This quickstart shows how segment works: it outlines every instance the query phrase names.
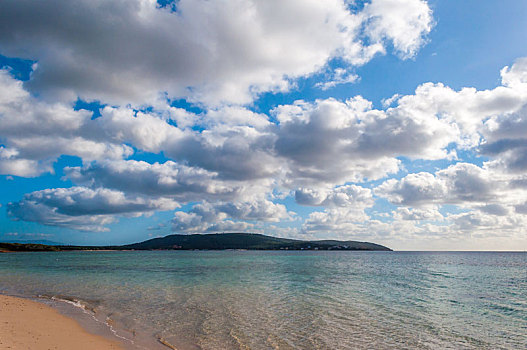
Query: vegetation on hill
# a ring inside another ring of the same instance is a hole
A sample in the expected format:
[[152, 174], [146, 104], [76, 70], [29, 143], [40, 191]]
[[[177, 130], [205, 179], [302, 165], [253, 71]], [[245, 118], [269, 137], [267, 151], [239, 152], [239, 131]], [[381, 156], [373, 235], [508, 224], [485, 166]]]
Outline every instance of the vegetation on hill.
[[307, 241], [279, 238], [259, 234], [241, 233], [224, 233], [222, 234], [204, 234], [182, 235], [170, 235], [165, 237], [152, 239], [139, 243], [122, 246], [125, 249], [136, 249], [140, 250], [151, 249], [207, 249], [211, 250], [226, 249], [272, 250], [380, 250], [388, 251], [390, 249], [381, 245], [365, 242], [328, 240], [316, 241]]
[[390, 251], [391, 249], [381, 245], [365, 242], [328, 240], [312, 241], [308, 241], [280, 238], [260, 234], [242, 233], [223, 233], [221, 234], [201, 234], [183, 235], [177, 234], [164, 237], [151, 239], [143, 242], [133, 244], [118, 246], [68, 246], [64, 245], [56, 246], [37, 244], [0, 243], [0, 251], [49, 251], [82, 250], [196, 250], [194, 249], [205, 250], [240, 249], [255, 250], [349, 250]]
[[0, 251], [9, 252], [32, 251], [60, 251], [60, 248], [59, 248], [55, 246], [39, 244], [35, 244], [29, 243], [31, 244], [13, 243], [0, 243]]

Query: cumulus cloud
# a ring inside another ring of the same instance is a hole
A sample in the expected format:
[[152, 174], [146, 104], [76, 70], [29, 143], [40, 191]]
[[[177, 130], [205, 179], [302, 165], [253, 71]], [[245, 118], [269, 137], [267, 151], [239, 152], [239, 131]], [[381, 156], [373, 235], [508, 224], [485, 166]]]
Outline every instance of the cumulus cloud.
[[294, 104], [280, 106], [272, 112], [278, 124], [271, 123], [268, 117], [240, 107], [224, 107], [210, 110], [198, 115], [174, 108], [144, 112], [125, 107], [104, 107], [100, 117], [92, 120], [90, 111], [76, 111], [64, 104], [51, 104], [38, 101], [24, 90], [21, 83], [2, 70], [1, 85], [6, 92], [0, 105], [0, 135], [4, 141], [0, 162], [0, 171], [24, 176], [34, 176], [51, 169], [52, 162], [61, 154], [77, 155], [85, 160], [116, 159], [125, 158], [133, 152], [129, 145], [144, 151], [164, 154], [175, 161], [216, 173], [223, 180], [283, 179], [286, 187], [334, 185], [366, 179], [377, 179], [399, 170], [401, 156], [422, 159], [452, 158], [455, 154], [449, 147], [453, 145], [463, 148], [481, 146], [481, 151], [491, 155], [499, 155], [502, 163], [512, 169], [522, 170], [521, 152], [506, 152], [523, 147], [522, 133], [508, 130], [522, 130], [524, 109], [527, 93], [522, 79], [522, 60], [502, 71], [504, 85], [492, 90], [463, 89], [457, 92], [441, 85], [424, 84], [417, 89], [415, 94], [400, 97], [396, 106], [385, 110], [372, 109], [370, 102], [358, 96], [343, 102], [332, 99], [321, 100], [310, 103], [299, 101]]
[[400, 180], [392, 179], [388, 180], [378, 187], [375, 191], [377, 195], [387, 198], [394, 204], [411, 205], [428, 204], [441, 199], [444, 197], [447, 191], [446, 185], [432, 174], [423, 172], [425, 173], [410, 174]]
[[495, 89], [478, 91], [472, 88], [465, 88], [455, 91], [441, 84], [424, 84], [419, 87], [414, 95], [398, 96], [396, 108], [413, 113], [424, 113], [436, 115], [445, 122], [453, 125], [459, 131], [456, 143], [458, 148], [475, 150], [491, 159], [481, 167], [472, 164], [460, 163], [438, 171], [434, 174], [426, 173], [410, 174], [400, 180], [392, 179], [385, 182], [374, 191], [377, 195], [386, 198], [395, 205], [401, 206], [394, 215], [395, 222], [408, 219], [417, 219], [416, 212], [426, 210], [432, 205], [454, 205], [455, 212], [444, 216], [444, 222], [449, 225], [415, 224], [408, 230], [420, 234], [426, 231], [439, 233], [447, 237], [457, 237], [462, 234], [477, 237], [505, 236], [518, 238], [525, 235], [523, 228], [526, 220], [524, 206], [526, 193], [525, 160], [526, 148], [525, 129], [525, 114], [527, 102], [527, 60], [523, 58], [518, 60], [510, 67], [505, 67], [501, 72], [502, 84]]
[[370, 189], [354, 185], [346, 185], [337, 187], [329, 191], [306, 189], [300, 189], [296, 191], [295, 198], [298, 204], [326, 207], [323, 211], [316, 211], [310, 214], [301, 226], [301, 234], [308, 235], [325, 234], [331, 236], [332, 233], [341, 237], [348, 237], [357, 234], [363, 233], [362, 227], [366, 222], [370, 221], [370, 217], [366, 214], [365, 210], [373, 206], [374, 202], [372, 191]]
[[[274, 136], [269, 130], [270, 124], [267, 118], [240, 108], [229, 107], [219, 110], [211, 110], [207, 116], [196, 116], [189, 113], [181, 113], [181, 109], [171, 108], [158, 112], [141, 112], [128, 107], [106, 107], [102, 109], [100, 118], [92, 119], [92, 112], [84, 110], [75, 111], [71, 106], [59, 103], [52, 104], [40, 101], [30, 95], [23, 87], [21, 82], [12, 78], [6, 70], [0, 70], [0, 88], [6, 92], [0, 102], [0, 138], [3, 144], [0, 149], [0, 173], [22, 176], [37, 176], [44, 172], [51, 172], [53, 163], [60, 155], [71, 155], [81, 157], [84, 161], [124, 159], [134, 153], [131, 146], [144, 151], [156, 153], [164, 151], [173, 159], [218, 173], [220, 177], [240, 179], [263, 178], [276, 174], [280, 166], [272, 154]], [[181, 127], [172, 124], [172, 120], [185, 118], [188, 124]], [[191, 128], [197, 125], [210, 128], [201, 132]]]
[[125, 143], [131, 144], [140, 149], [149, 152], [158, 153], [167, 147], [168, 143], [177, 142], [185, 137], [184, 131], [170, 124], [166, 118], [162, 115], [137, 111], [126, 107], [117, 108], [113, 107], [106, 107], [101, 110], [101, 117], [94, 120], [86, 126], [85, 133], [91, 137], [120, 144]]
[[94, 120], [87, 132], [93, 137], [100, 137], [115, 143], [129, 143], [142, 150], [155, 153], [163, 151], [166, 157], [182, 163], [216, 173], [219, 178], [236, 180], [264, 179], [275, 175], [281, 170], [279, 160], [274, 157], [272, 151], [275, 138], [272, 126], [267, 117], [239, 107], [228, 107], [209, 110], [200, 115], [184, 113], [174, 108], [152, 113], [137, 112], [129, 108], [120, 108], [106, 107], [101, 112], [101, 117]]
[[333, 99], [321, 100], [311, 103], [300, 101], [293, 105], [281, 106], [273, 111], [280, 123], [276, 145], [277, 153], [290, 161], [290, 177], [299, 179], [304, 182], [340, 183], [348, 181], [360, 181], [364, 179], [377, 179], [398, 171], [399, 167], [398, 155], [424, 159], [439, 159], [448, 157], [446, 147], [457, 139], [457, 132], [454, 126], [439, 119], [433, 114], [421, 113], [409, 113], [401, 108], [391, 108], [386, 111], [372, 109], [370, 102], [359, 96], [342, 103]]
[[438, 210], [437, 206], [434, 206], [426, 208], [409, 208], [405, 207], [397, 208], [397, 210], [394, 214], [394, 218], [397, 220], [422, 221], [440, 221], [445, 220], [443, 216]]
[[[385, 198], [400, 208], [393, 212], [392, 222], [412, 221], [412, 224], [406, 228], [418, 236], [422, 234], [431, 234], [458, 239], [469, 237], [479, 238], [492, 237], [513, 237], [518, 238], [525, 235], [524, 229], [527, 218], [524, 208], [525, 204], [526, 189], [517, 186], [517, 177], [503, 172], [499, 169], [488, 166], [490, 162], [481, 167], [466, 163], [459, 163], [438, 171], [434, 174], [426, 173], [410, 174], [400, 180], [392, 179], [386, 181], [375, 189], [375, 194]], [[440, 213], [438, 209], [444, 207], [445, 213]]]
[[370, 189], [354, 185], [346, 185], [337, 187], [329, 191], [306, 188], [301, 188], [295, 191], [295, 198], [297, 203], [302, 205], [332, 207], [364, 207], [371, 206], [373, 203], [372, 191]]
[[[127, 107], [104, 107], [99, 118], [92, 119], [92, 112], [84, 110], [75, 111], [71, 106], [59, 103], [52, 104], [40, 101], [30, 95], [22, 86], [21, 82], [12, 78], [6, 70], [0, 70], [0, 88], [6, 91], [0, 102], [0, 138], [2, 142], [0, 154], [0, 173], [22, 176], [37, 176], [42, 173], [53, 171], [53, 162], [61, 155], [77, 156], [88, 162], [95, 160], [116, 160], [129, 157], [134, 151], [130, 145], [142, 151], [157, 153], [163, 152], [172, 159], [191, 166], [205, 169], [224, 179], [244, 180], [269, 178], [280, 172], [281, 164], [273, 155], [274, 134], [268, 118], [241, 108], [229, 107], [209, 111], [203, 115], [194, 115], [190, 113], [182, 113], [180, 109], [170, 107], [161, 111], [143, 112]], [[174, 125], [181, 122], [182, 126]]]
[[12, 148], [8, 149], [0, 145], [0, 174], [10, 174], [18, 176], [27, 177], [34, 177], [39, 175], [43, 171], [50, 171], [52, 170], [49, 164], [41, 165], [38, 161], [26, 159], [21, 159], [17, 157], [19, 154], [18, 150]]
[[366, 31], [370, 39], [379, 42], [386, 38], [390, 39], [398, 53], [401, 57], [406, 58], [413, 57], [425, 40], [424, 36], [432, 29], [433, 23], [432, 12], [426, 1], [402, 0], [377, 0], [365, 5], [364, 13], [368, 18], [366, 25]]
[[437, 116], [440, 121], [452, 125], [458, 131], [458, 137], [456, 141], [459, 147], [467, 149], [473, 148], [485, 143], [496, 142], [500, 134], [498, 130], [502, 123], [511, 122], [521, 114], [527, 103], [527, 81], [525, 77], [527, 70], [527, 59], [523, 58], [518, 60], [510, 67], [505, 67], [501, 72], [502, 82], [500, 86], [489, 90], [479, 90], [468, 87], [456, 91], [440, 83], [425, 83], [419, 86], [413, 95], [398, 96], [397, 103], [397, 109], [405, 113], [422, 119], [422, 116]]
[[48, 97], [74, 100], [78, 97], [99, 100], [114, 104], [141, 103], [155, 100], [162, 94], [213, 104], [222, 102], [247, 103], [257, 94], [266, 91], [283, 91], [289, 88], [290, 80], [317, 72], [332, 58], [339, 57], [353, 65], [363, 64], [379, 53], [384, 53], [386, 42], [391, 42], [402, 58], [412, 57], [423, 43], [432, 26], [431, 12], [426, 2], [421, 0], [406, 0], [402, 3], [388, 0], [374, 0], [361, 11], [352, 13], [344, 0], [317, 1], [293, 0], [244, 0], [230, 1], [180, 0], [174, 6], [160, 7], [155, 0], [113, 1], [68, 1], [58, 0], [43, 2], [8, 0], [0, 5], [0, 54], [38, 61], [28, 85], [31, 90]]
[[286, 207], [281, 204], [277, 204], [265, 199], [261, 199], [247, 202], [236, 202], [211, 204], [206, 202], [201, 204], [197, 204], [189, 212], [177, 211], [172, 220], [172, 230], [176, 232], [192, 232], [197, 233], [227, 231], [241, 231], [254, 228], [254, 224], [246, 221], [253, 221], [278, 222], [284, 220], [291, 219], [293, 213], [287, 211]]
[[301, 230], [302, 234], [319, 234], [331, 236], [350, 237], [362, 234], [363, 228], [370, 220], [369, 216], [362, 209], [356, 208], [351, 208], [341, 207], [326, 209], [321, 212], [314, 212], [309, 215], [302, 225]]
[[100, 188], [95, 190], [84, 187], [63, 188], [49, 189], [33, 192], [25, 195], [22, 201], [7, 204], [8, 215], [19, 220], [38, 222], [45, 225], [64, 227], [87, 231], [107, 231], [106, 225], [116, 221], [115, 215], [139, 216], [162, 210], [172, 210], [179, 206], [176, 202], [162, 198], [152, 199], [141, 197], [131, 197], [122, 192]]
[[206, 220], [205, 218], [193, 212], [187, 212], [179, 211], [176, 212], [172, 221], [172, 231], [182, 233], [196, 233], [219, 232], [245, 232], [253, 228], [255, 225], [245, 222], [235, 222], [231, 220], [221, 220], [219, 219], [211, 222]]
[[103, 159], [116, 159], [132, 155], [132, 150], [128, 145], [112, 143], [107, 140], [94, 137], [86, 130], [91, 121], [92, 113], [85, 110], [75, 111], [69, 106], [58, 103], [52, 104], [43, 102], [31, 96], [23, 87], [21, 82], [11, 77], [7, 70], [0, 69], [0, 90], [4, 92], [0, 101], [0, 138], [3, 144], [0, 150], [0, 171], [5, 174], [29, 177], [52, 171], [52, 164], [60, 155], [71, 155], [80, 157], [86, 160]]
[[525, 216], [517, 215], [506, 216], [502, 215], [488, 215], [488, 213], [477, 211], [470, 211], [472, 212], [449, 215], [447, 219], [453, 223], [452, 231], [467, 232], [475, 236], [498, 236], [503, 237], [508, 236], [512, 237], [518, 235], [518, 233], [525, 235], [525, 233], [519, 228], [524, 227], [527, 222]]
[[496, 159], [496, 165], [501, 167], [507, 171], [518, 174], [526, 173], [527, 167], [527, 101], [523, 108], [517, 112], [498, 116], [487, 121], [483, 132], [486, 142], [479, 148], [483, 154], [488, 155]]
[[386, 198], [396, 205], [416, 206], [440, 203], [461, 204], [467, 202], [477, 202], [481, 203], [498, 200], [500, 191], [507, 184], [499, 183], [496, 178], [493, 180], [488, 170], [469, 163], [458, 163], [440, 171], [435, 174], [425, 172], [414, 174], [410, 174], [400, 180], [392, 179], [386, 181], [375, 189], [375, 194]]
[[272, 132], [262, 132], [248, 126], [236, 126], [234, 127], [223, 127], [215, 128], [198, 133], [193, 133], [179, 142], [173, 144], [165, 150], [165, 155], [180, 162], [185, 162], [191, 166], [203, 168], [217, 173], [220, 178], [228, 180], [249, 180], [270, 178], [281, 172], [281, 161], [273, 155], [273, 148], [275, 136]]
[[198, 198], [202, 200], [221, 200], [231, 200], [237, 198], [243, 191], [242, 185], [237, 183], [219, 181], [216, 174], [200, 168], [194, 168], [176, 163], [172, 161], [151, 164], [143, 161], [127, 160], [109, 161], [91, 164], [85, 167], [71, 167], [65, 169], [66, 176], [76, 183], [88, 186], [102, 187], [139, 195], [168, 197], [176, 199], [180, 202], [187, 202], [194, 201]]

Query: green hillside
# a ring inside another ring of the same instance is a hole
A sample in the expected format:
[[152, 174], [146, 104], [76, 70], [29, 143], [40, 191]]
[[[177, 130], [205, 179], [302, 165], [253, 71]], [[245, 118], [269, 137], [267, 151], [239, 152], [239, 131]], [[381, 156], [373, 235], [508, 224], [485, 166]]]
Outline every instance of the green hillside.
[[151, 239], [143, 242], [119, 246], [71, 246], [63, 245], [57, 246], [38, 244], [0, 243], [0, 251], [7, 251], [11, 252], [22, 251], [60, 251], [83, 250], [195, 250], [193, 249], [206, 250], [240, 249], [255, 250], [353, 250], [376, 251], [390, 251], [391, 249], [381, 245], [365, 242], [328, 240], [312, 241], [297, 240], [273, 237], [260, 234], [242, 233], [223, 233], [219, 234], [201, 234], [183, 235], [177, 234], [164, 237]]
[[328, 240], [318, 241], [307, 241], [287, 239], [248, 233], [225, 233], [221, 234], [204, 234], [182, 235], [170, 235], [165, 237], [152, 239], [139, 243], [121, 246], [122, 249], [135, 249], [139, 250], [158, 249], [180, 249], [184, 250], [193, 249], [207, 249], [211, 250], [228, 249], [271, 250], [303, 250], [307, 249], [318, 250], [376, 250], [389, 251], [390, 249], [381, 245], [365, 242]]
[[28, 243], [30, 244], [14, 243], [0, 243], [0, 251], [7, 252], [36, 251], [57, 251], [61, 250], [58, 247], [49, 245]]

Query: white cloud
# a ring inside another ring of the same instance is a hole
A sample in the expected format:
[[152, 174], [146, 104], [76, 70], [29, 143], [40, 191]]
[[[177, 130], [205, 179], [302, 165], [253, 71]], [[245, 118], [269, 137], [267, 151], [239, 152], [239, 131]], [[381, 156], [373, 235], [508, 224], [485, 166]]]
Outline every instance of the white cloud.
[[420, 113], [410, 113], [398, 108], [391, 108], [386, 111], [372, 109], [370, 102], [359, 96], [344, 102], [337, 101], [333, 99], [321, 100], [311, 103], [299, 101], [293, 105], [277, 107], [274, 112], [280, 124], [275, 148], [279, 155], [287, 159], [290, 165], [289, 177], [305, 184], [328, 183], [337, 184], [352, 181], [360, 181], [364, 179], [377, 179], [398, 171], [399, 163], [398, 156], [406, 156], [423, 159], [440, 159], [449, 157], [446, 147], [457, 138], [456, 127], [440, 120], [434, 114]]
[[396, 205], [415, 206], [419, 206], [437, 203], [445, 204], [482, 203], [486, 203], [498, 200], [500, 191], [506, 186], [506, 183], [500, 183], [496, 177], [492, 177], [488, 170], [469, 163], [458, 163], [443, 170], [438, 171], [435, 175], [430, 173], [425, 172], [414, 174], [410, 174], [400, 180], [390, 179], [386, 181], [375, 189], [376, 194], [387, 199]]
[[286, 187], [334, 185], [366, 179], [377, 179], [398, 171], [400, 162], [396, 157], [405, 156], [418, 159], [432, 159], [451, 158], [455, 151], [447, 147], [456, 144], [460, 147], [476, 147], [483, 140], [481, 150], [490, 155], [499, 154], [504, 166], [521, 171], [523, 162], [521, 156], [522, 152], [512, 152], [523, 147], [522, 131], [527, 93], [522, 78], [522, 60], [502, 72], [504, 85], [493, 90], [478, 91], [466, 88], [457, 92], [441, 85], [425, 84], [416, 89], [416, 94], [399, 97], [397, 106], [383, 110], [372, 109], [370, 102], [358, 96], [345, 102], [329, 99], [308, 103], [300, 101], [292, 105], [280, 106], [273, 111], [279, 125], [272, 124], [267, 116], [238, 107], [226, 107], [209, 110], [199, 115], [160, 105], [152, 112], [139, 112], [129, 108], [104, 107], [99, 118], [92, 120], [90, 111], [75, 111], [65, 104], [50, 104], [39, 101], [29, 95], [18, 81], [10, 77], [6, 71], [2, 71], [0, 85], [7, 91], [0, 109], [0, 135], [4, 141], [0, 171], [25, 176], [34, 176], [52, 169], [52, 162], [62, 154], [77, 155], [85, 160], [118, 159], [129, 156], [133, 151], [128, 145], [149, 152], [161, 152], [178, 162], [217, 173], [219, 178], [242, 181], [256, 179], [279, 179]]
[[423, 221], [440, 221], [445, 220], [443, 216], [438, 210], [436, 206], [431, 207], [415, 209], [417, 208], [411, 208], [403, 207], [397, 208], [397, 210], [394, 214], [395, 219], [398, 220]]
[[180, 202], [187, 202], [207, 199], [212, 200], [216, 199], [231, 200], [241, 196], [244, 189], [242, 184], [217, 180], [217, 174], [198, 168], [193, 168], [170, 161], [152, 164], [142, 161], [122, 160], [120, 161], [110, 161], [91, 164], [85, 167], [65, 168], [66, 176], [77, 184], [88, 186], [103, 187], [140, 195], [175, 198]]
[[87, 231], [107, 231], [106, 225], [116, 221], [115, 215], [139, 216], [162, 210], [173, 210], [179, 205], [175, 202], [161, 198], [153, 199], [142, 197], [131, 197], [122, 192], [100, 188], [94, 190], [83, 187], [63, 188], [49, 189], [33, 192], [25, 195], [22, 201], [7, 204], [8, 215], [19, 220], [38, 222], [45, 225], [64, 227]]
[[415, 118], [423, 120], [435, 115], [439, 121], [449, 124], [456, 130], [458, 138], [456, 141], [459, 147], [469, 149], [475, 147], [482, 143], [494, 140], [493, 131], [498, 130], [501, 123], [517, 116], [524, 108], [527, 103], [527, 81], [524, 77], [527, 71], [527, 60], [523, 58], [517, 60], [512, 67], [506, 67], [501, 71], [502, 85], [490, 90], [479, 90], [467, 87], [457, 91], [450, 88], [441, 83], [424, 83], [417, 88], [414, 95], [398, 96], [398, 110]]
[[347, 185], [338, 187], [330, 191], [301, 189], [296, 191], [295, 196], [296, 200], [299, 204], [325, 207], [324, 211], [315, 211], [309, 215], [302, 225], [301, 232], [304, 235], [327, 235], [331, 237], [336, 235], [343, 239], [363, 233], [362, 226], [371, 219], [364, 211], [374, 205], [374, 200], [370, 189], [354, 185]]
[[246, 221], [259, 221], [276, 222], [290, 219], [293, 213], [289, 213], [284, 205], [271, 202], [267, 200], [255, 200], [248, 202], [234, 202], [213, 204], [207, 203], [197, 204], [188, 212], [179, 211], [175, 212], [172, 222], [172, 230], [176, 232], [195, 232], [199, 233], [208, 232], [241, 231], [254, 228], [255, 224]]
[[[359, 236], [364, 233], [363, 227], [366, 226], [370, 219], [361, 208], [351, 208], [342, 207], [338, 208], [325, 209], [323, 212], [312, 212], [302, 225], [301, 232], [308, 235], [327, 236], [334, 238], [339, 237], [343, 239], [350, 238], [354, 236]], [[375, 235], [377, 232], [371, 232], [371, 235]]]
[[302, 205], [332, 207], [364, 207], [371, 206], [373, 203], [372, 193], [370, 189], [354, 185], [346, 185], [337, 187], [328, 191], [323, 189], [319, 189], [301, 188], [295, 191], [295, 198], [297, 203]]
[[481, 145], [481, 152], [496, 159], [494, 166], [498, 166], [508, 172], [518, 174], [524, 174], [527, 169], [527, 101], [523, 108], [517, 112], [498, 116], [490, 119], [485, 123], [485, 127], [483, 134], [485, 137], [485, 143]]
[[[339, 57], [356, 66], [365, 63], [378, 53], [384, 53], [386, 41], [391, 42], [402, 58], [412, 57], [422, 44], [432, 25], [430, 10], [426, 2], [419, 0], [392, 1], [374, 0], [358, 13], [351, 13], [344, 0], [239, 0], [231, 1], [179, 0], [176, 5], [176, 13], [167, 8], [160, 8], [154, 0], [114, 1], [68, 1], [58, 0], [42, 2], [5, 0], [0, 5], [0, 54], [39, 61], [27, 86], [33, 91], [47, 97], [73, 101], [78, 97], [89, 100], [95, 99], [115, 104], [155, 102], [165, 91], [172, 97], [181, 97], [210, 104], [228, 103], [249, 103], [259, 92], [288, 90], [291, 80], [317, 72], [333, 58]], [[368, 38], [373, 44], [366, 46], [364, 38]]]
[[158, 153], [167, 147], [167, 143], [173, 143], [177, 142], [186, 136], [182, 130], [169, 124], [166, 119], [161, 116], [150, 113], [137, 112], [129, 108], [118, 108], [106, 107], [100, 111], [102, 116], [91, 122], [86, 132], [92, 137], [98, 137], [102, 138], [108, 142], [123, 143], [129, 143], [142, 150], [155, 153]]
[[[523, 210], [527, 193], [527, 188], [519, 186], [516, 175], [507, 174], [496, 168], [489, 167], [490, 162], [481, 167], [466, 163], [459, 163], [438, 171], [434, 174], [426, 173], [410, 174], [400, 180], [392, 179], [386, 181], [375, 189], [375, 194], [385, 198], [394, 204], [400, 206], [394, 213], [392, 222], [412, 221], [407, 232], [414, 235], [415, 240], [424, 235], [464, 241], [475, 239], [486, 241], [492, 237], [509, 237], [514, 240], [525, 239], [525, 223], [527, 223], [527, 212]], [[446, 214], [441, 214], [438, 210], [441, 206], [446, 210]]]
[[38, 163], [38, 161], [25, 159], [20, 159], [16, 156], [20, 153], [15, 149], [8, 149], [0, 145], [0, 174], [11, 174], [16, 176], [29, 177], [33, 177], [38, 176], [42, 170], [52, 171], [51, 167], [47, 166], [43, 166]]
[[226, 220], [210, 222], [206, 221], [203, 217], [195, 213], [178, 211], [176, 212], [172, 221], [172, 232], [186, 233], [227, 232], [246, 232], [254, 227], [254, 225], [244, 222], [235, 222], [231, 220]]
[[448, 216], [448, 220], [454, 223], [452, 229], [455, 232], [459, 232], [468, 233], [474, 236], [486, 237], [491, 236], [505, 237], [509, 236], [514, 237], [519, 233], [525, 237], [525, 232], [519, 227], [524, 227], [527, 222], [525, 216], [517, 215], [504, 216], [502, 215], [489, 215], [489, 213], [478, 211], [472, 211], [467, 213], [456, 214]]
[[10, 76], [8, 71], [0, 69], [0, 90], [7, 92], [0, 99], [0, 138], [4, 144], [0, 152], [0, 172], [20, 176], [37, 176], [42, 173], [52, 171], [52, 164], [60, 155], [69, 155], [78, 156], [86, 160], [103, 159], [117, 159], [131, 155], [132, 150], [128, 145], [110, 143], [104, 139], [99, 139], [86, 132], [86, 128], [91, 124], [91, 112], [83, 110], [75, 111], [69, 106], [57, 103], [51, 104], [40, 101], [25, 91], [21, 83]]
[[338, 85], [352, 83], [356, 82], [359, 78], [358, 75], [349, 72], [343, 68], [336, 68], [333, 73], [328, 80], [315, 84], [315, 87], [317, 87], [324, 91], [334, 87]]
[[402, 58], [408, 58], [413, 57], [426, 40], [424, 36], [431, 31], [433, 24], [432, 12], [426, 1], [420, 0], [377, 0], [365, 5], [364, 13], [368, 18], [366, 25], [366, 32], [369, 38], [375, 42], [380, 42], [384, 39], [390, 39], [393, 43], [394, 47]]

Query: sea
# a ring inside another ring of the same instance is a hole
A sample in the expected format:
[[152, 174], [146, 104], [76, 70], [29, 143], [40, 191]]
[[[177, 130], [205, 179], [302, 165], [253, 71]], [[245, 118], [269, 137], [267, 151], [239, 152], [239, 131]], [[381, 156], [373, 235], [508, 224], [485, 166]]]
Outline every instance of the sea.
[[65, 312], [107, 328], [131, 349], [459, 349], [527, 349], [527, 254], [523, 252], [396, 252], [336, 251], [235, 251], [100, 251], [13, 253], [0, 254], [0, 293], [35, 299], [52, 305]]

